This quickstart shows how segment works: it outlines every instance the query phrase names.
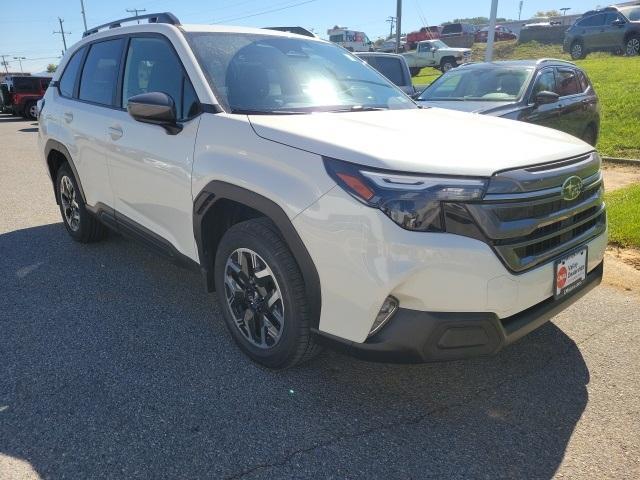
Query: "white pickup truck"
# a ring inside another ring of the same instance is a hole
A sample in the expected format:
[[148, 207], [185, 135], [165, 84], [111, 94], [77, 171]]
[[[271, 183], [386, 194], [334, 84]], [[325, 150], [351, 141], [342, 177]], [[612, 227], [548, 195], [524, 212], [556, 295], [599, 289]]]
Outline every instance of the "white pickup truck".
[[429, 67], [437, 68], [445, 72], [471, 60], [471, 49], [465, 48], [454, 48], [450, 47], [440, 40], [426, 40], [418, 43], [417, 50], [403, 54], [409, 66], [410, 70], [412, 76], [416, 76], [422, 68]]

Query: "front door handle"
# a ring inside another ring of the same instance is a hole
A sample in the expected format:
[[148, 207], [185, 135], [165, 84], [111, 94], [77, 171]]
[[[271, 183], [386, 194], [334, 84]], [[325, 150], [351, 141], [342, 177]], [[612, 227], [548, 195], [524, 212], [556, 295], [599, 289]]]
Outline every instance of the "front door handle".
[[64, 112], [63, 117], [66, 123], [71, 123], [73, 120], [73, 114], [70, 112]]
[[113, 125], [108, 128], [109, 134], [112, 140], [114, 140], [114, 141], [119, 139], [123, 136], [123, 132], [122, 128], [118, 125]]

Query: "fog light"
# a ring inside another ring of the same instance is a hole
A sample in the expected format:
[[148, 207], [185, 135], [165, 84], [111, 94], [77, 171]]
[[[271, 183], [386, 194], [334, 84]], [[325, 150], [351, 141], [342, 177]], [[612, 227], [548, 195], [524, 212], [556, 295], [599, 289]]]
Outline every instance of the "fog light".
[[370, 337], [380, 330], [391, 318], [395, 313], [398, 309], [399, 303], [397, 299], [389, 295], [385, 300], [376, 318], [368, 335]]

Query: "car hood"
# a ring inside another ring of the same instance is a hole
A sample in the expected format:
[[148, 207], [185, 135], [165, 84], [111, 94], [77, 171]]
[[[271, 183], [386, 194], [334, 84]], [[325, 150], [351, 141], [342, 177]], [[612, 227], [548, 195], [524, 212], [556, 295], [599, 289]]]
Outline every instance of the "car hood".
[[446, 48], [441, 48], [437, 51], [441, 53], [443, 52], [455, 54], [464, 54], [472, 51], [468, 48], [462, 48], [448, 47]]
[[303, 115], [250, 115], [249, 119], [257, 135], [263, 138], [309, 152], [371, 167], [418, 173], [487, 176], [501, 170], [542, 163], [583, 154], [593, 150], [591, 146], [572, 136], [555, 130], [515, 121], [436, 108], [422, 109], [337, 113], [318, 113]]
[[514, 105], [514, 102], [490, 101], [460, 101], [452, 100], [448, 101], [444, 100], [418, 100], [417, 103], [424, 106], [426, 106], [475, 113], [491, 113], [497, 110], [501, 110]]

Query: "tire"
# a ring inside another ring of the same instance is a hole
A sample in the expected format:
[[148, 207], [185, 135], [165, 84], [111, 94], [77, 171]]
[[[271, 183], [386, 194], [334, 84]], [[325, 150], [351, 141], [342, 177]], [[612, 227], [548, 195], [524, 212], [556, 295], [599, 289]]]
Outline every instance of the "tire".
[[310, 331], [310, 312], [302, 276], [294, 258], [274, 224], [268, 218], [256, 218], [236, 224], [225, 233], [217, 249], [214, 269], [215, 285], [224, 319], [235, 342], [250, 359], [263, 366], [274, 369], [287, 369], [308, 360], [320, 351]]
[[625, 52], [627, 56], [635, 56], [640, 55], [640, 35], [631, 35], [627, 40], [625, 46]]
[[24, 104], [23, 114], [24, 118], [29, 120], [33, 120], [37, 119], [37, 105], [35, 101], [29, 101]]
[[421, 70], [419, 67], [410, 67], [410, 75], [413, 77], [418, 76]]
[[582, 136], [582, 140], [594, 147], [596, 146], [597, 140], [597, 131], [595, 127], [596, 126], [590, 125], [585, 129], [585, 131]]
[[63, 223], [69, 235], [76, 241], [82, 243], [91, 243], [101, 240], [106, 237], [108, 231], [106, 227], [102, 224], [88, 211], [80, 193], [76, 179], [69, 165], [65, 163], [58, 170], [55, 181], [56, 195], [59, 205]]
[[455, 60], [451, 58], [442, 58], [440, 66], [440, 70], [444, 73], [445, 73], [454, 68], [458, 65], [457, 64]]
[[570, 51], [571, 58], [574, 60], [583, 59], [586, 57], [586, 51], [585, 51], [583, 43], [580, 41], [576, 41], [571, 44]]

